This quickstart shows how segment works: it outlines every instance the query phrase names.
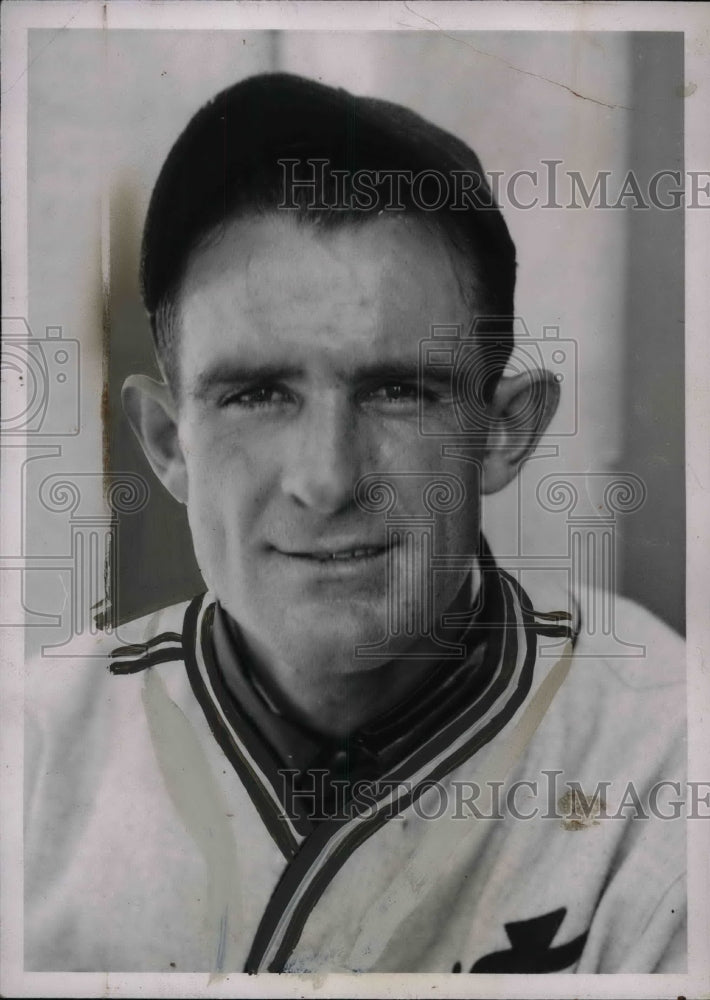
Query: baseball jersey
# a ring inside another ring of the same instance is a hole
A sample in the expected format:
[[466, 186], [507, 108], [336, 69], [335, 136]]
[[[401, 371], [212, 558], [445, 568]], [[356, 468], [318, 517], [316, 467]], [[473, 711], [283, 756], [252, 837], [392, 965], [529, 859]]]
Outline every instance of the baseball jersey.
[[513, 577], [497, 569], [494, 582], [506, 617], [487, 643], [488, 671], [479, 694], [339, 813], [307, 827], [284, 805], [283, 776], [268, 765], [225, 698], [210, 640], [216, 599], [209, 593], [120, 627], [116, 635], [87, 637], [80, 656], [43, 658], [28, 669], [26, 700], [25, 964], [28, 971], [185, 971], [613, 973], [685, 970], [685, 823], [670, 806], [685, 782], [684, 655], [682, 640], [649, 613], [620, 597], [614, 606], [627, 638], [645, 648], [645, 656], [622, 658], [595, 653], [595, 637], [573, 622], [567, 597], [529, 594]]

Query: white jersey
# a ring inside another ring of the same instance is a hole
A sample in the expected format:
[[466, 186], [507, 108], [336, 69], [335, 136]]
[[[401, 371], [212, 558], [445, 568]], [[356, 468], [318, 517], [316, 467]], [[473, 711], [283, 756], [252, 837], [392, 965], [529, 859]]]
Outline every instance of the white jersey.
[[[305, 832], [282, 805], [278, 775], [269, 771], [221, 698], [209, 640], [215, 601], [209, 594], [121, 627], [117, 636], [88, 639], [84, 657], [43, 659], [31, 668], [27, 686], [26, 955], [27, 971], [231, 971], [550, 972], [611, 973], [685, 970], [685, 822], [673, 814], [659, 782], [684, 782], [684, 654], [682, 641], [649, 613], [620, 598], [615, 605], [626, 636], [647, 648], [641, 659], [592, 656], [594, 639], [581, 633], [574, 649], [560, 624], [559, 605], [533, 605], [512, 578], [498, 574], [509, 624], [493, 644], [496, 668], [476, 702], [401, 761], [356, 814], [336, 816]], [[567, 815], [575, 787], [582, 792], [576, 815]]]

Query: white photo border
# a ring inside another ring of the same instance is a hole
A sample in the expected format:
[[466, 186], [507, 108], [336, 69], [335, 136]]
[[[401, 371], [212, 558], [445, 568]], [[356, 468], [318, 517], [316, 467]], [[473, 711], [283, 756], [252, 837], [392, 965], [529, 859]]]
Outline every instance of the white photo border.
[[[696, 87], [685, 103], [685, 170], [710, 170], [710, 58], [710, 14], [705, 4], [633, 2], [597, 4], [514, 2], [447, 3], [443, 2], [340, 3], [302, 2], [192, 2], [188, 0], [54, 3], [10, 1], [2, 6], [2, 268], [3, 315], [27, 316], [27, 32], [37, 27], [68, 31], [86, 28], [153, 30], [229, 29], [455, 31], [463, 30], [626, 31], [684, 31], [686, 80]], [[4, 629], [0, 656], [2, 786], [0, 991], [4, 996], [51, 997], [229, 997], [238, 996], [319, 997], [474, 997], [700, 997], [710, 993], [710, 822], [688, 822], [689, 894], [690, 907], [688, 973], [683, 975], [536, 976], [480, 975], [246, 975], [81, 973], [27, 973], [23, 971], [22, 895], [23, 643], [20, 629]], [[706, 781], [710, 776], [708, 720], [710, 714], [708, 597], [710, 554], [708, 520], [710, 485], [710, 313], [706, 288], [710, 267], [710, 211], [685, 212], [686, 292], [687, 636], [689, 720], [689, 780]], [[3, 494], [0, 552], [5, 552], [18, 529], [20, 496]], [[24, 457], [22, 445], [3, 450], [3, 472], [8, 482]], [[11, 574], [0, 574], [2, 604], [10, 600]]]

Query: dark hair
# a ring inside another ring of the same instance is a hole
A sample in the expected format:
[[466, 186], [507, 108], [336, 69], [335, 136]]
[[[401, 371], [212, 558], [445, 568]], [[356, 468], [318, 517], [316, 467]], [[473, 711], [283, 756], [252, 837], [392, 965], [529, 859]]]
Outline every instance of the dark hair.
[[[467, 302], [474, 289], [477, 309], [496, 318], [484, 347], [489, 356], [488, 373], [496, 381], [513, 346], [512, 322], [515, 275], [515, 248], [475, 154], [466, 144], [402, 106], [377, 99], [361, 97], [290, 74], [273, 73], [251, 77], [224, 90], [196, 113], [171, 149], [153, 190], [144, 229], [141, 260], [141, 286], [157, 350], [171, 380], [176, 378], [173, 311], [177, 293], [191, 251], [223, 222], [250, 214], [284, 210], [311, 224], [330, 228], [369, 220], [388, 208], [414, 213], [441, 232], [460, 260], [471, 265]], [[344, 184], [367, 171], [372, 177], [370, 201], [352, 203], [352, 184]], [[392, 178], [397, 171], [420, 176], [419, 199], [409, 185], [401, 184], [399, 198], [392, 202]], [[454, 182], [442, 193], [434, 174], [445, 179], [465, 176], [465, 198]], [[316, 183], [285, 191], [286, 176], [299, 181], [307, 177]]]

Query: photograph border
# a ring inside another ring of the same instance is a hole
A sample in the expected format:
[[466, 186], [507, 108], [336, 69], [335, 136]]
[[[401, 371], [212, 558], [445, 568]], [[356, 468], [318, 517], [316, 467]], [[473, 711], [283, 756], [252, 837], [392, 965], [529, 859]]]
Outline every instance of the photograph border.
[[[710, 14], [704, 4], [628, 2], [601, 4], [487, 2], [475, 3], [393, 2], [389, 4], [303, 2], [194, 2], [179, 0], [147, 4], [138, 0], [66, 3], [11, 0], [2, 7], [2, 287], [4, 316], [27, 316], [27, 31], [39, 27], [67, 31], [84, 29], [242, 29], [416, 31], [510, 30], [571, 31], [683, 31], [685, 36], [685, 171], [710, 171], [710, 135], [706, 126], [710, 111]], [[241, 996], [360, 997], [448, 996], [453, 997], [700, 997], [710, 992], [710, 823], [688, 821], [689, 899], [688, 973], [681, 975], [596, 975], [556, 974], [552, 976], [397, 974], [244, 974], [32, 973], [23, 971], [22, 898], [22, 820], [24, 687], [22, 630], [3, 628], [0, 658], [2, 801], [0, 932], [0, 993], [5, 996], [88, 997], [100, 996], [219, 997]], [[707, 499], [710, 492], [710, 350], [707, 276], [710, 272], [710, 211], [685, 209], [686, 388], [687, 632], [689, 780], [710, 784], [710, 735], [702, 720], [710, 718], [708, 600], [710, 555]], [[0, 554], [10, 551], [21, 520], [20, 496], [2, 491]], [[21, 439], [3, 446], [2, 471], [6, 481], [14, 482], [27, 452]], [[1, 573], [0, 594], [3, 608], [15, 600], [16, 574]], [[16, 388], [11, 387], [2, 405], [11, 408]]]

